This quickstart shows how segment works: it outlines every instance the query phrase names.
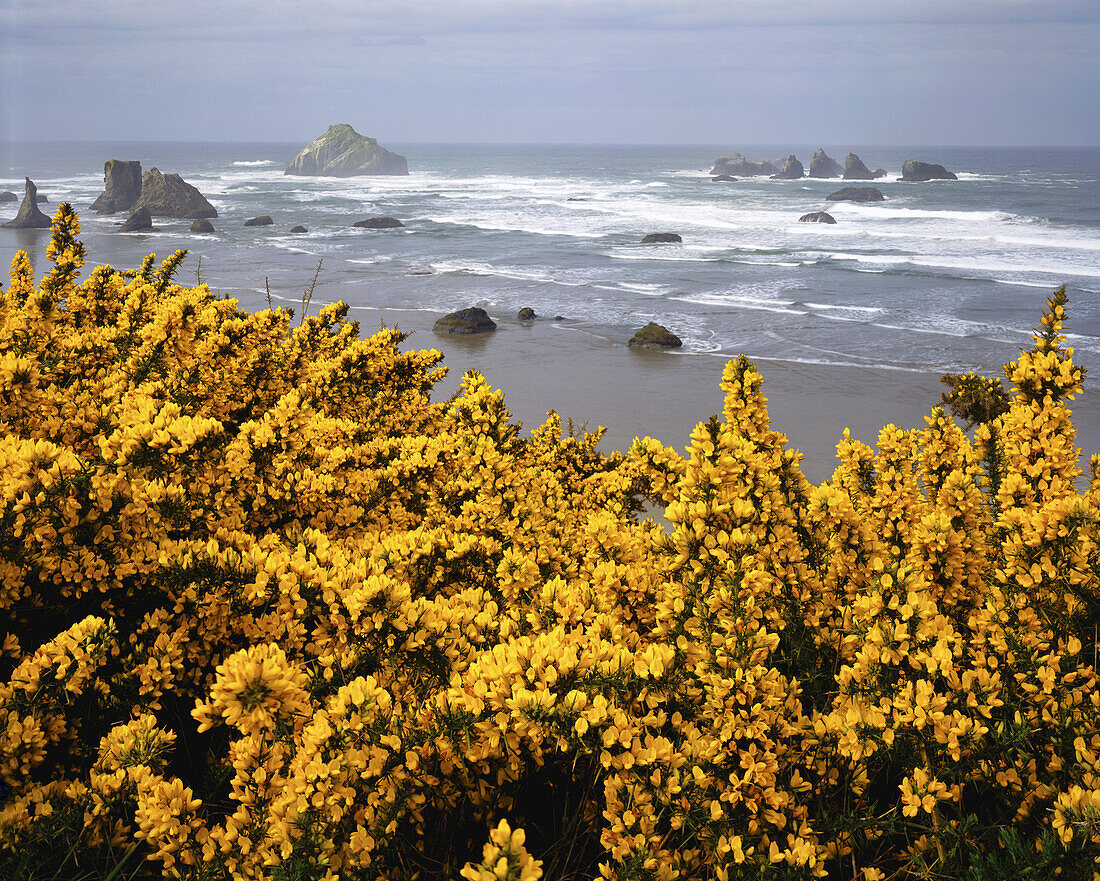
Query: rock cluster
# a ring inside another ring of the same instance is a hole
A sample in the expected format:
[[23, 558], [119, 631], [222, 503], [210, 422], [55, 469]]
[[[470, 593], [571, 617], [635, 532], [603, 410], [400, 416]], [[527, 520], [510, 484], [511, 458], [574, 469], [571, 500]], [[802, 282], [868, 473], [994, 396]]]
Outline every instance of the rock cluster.
[[25, 196], [15, 217], [11, 220], [2, 224], [2, 228], [14, 229], [47, 228], [51, 226], [51, 219], [37, 208], [37, 189], [35, 185], [29, 178], [25, 178]]
[[290, 175], [327, 176], [345, 177], [364, 175], [407, 175], [408, 171], [406, 158], [381, 147], [375, 139], [360, 135], [348, 124], [330, 125], [328, 130], [305, 147], [290, 163], [284, 173]]
[[110, 159], [105, 162], [104, 171], [105, 189], [91, 205], [91, 209], [99, 213], [111, 213], [130, 210], [140, 197], [143, 181], [140, 161]]

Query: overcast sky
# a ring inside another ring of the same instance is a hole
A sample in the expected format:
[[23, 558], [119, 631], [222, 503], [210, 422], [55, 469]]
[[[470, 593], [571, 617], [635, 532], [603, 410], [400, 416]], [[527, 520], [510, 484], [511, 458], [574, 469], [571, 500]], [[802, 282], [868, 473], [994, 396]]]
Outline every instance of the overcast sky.
[[387, 142], [494, 142], [938, 145], [1100, 145], [1100, 0], [622, 0], [312, 0], [0, 0], [0, 135], [3, 139], [308, 141], [337, 121]]

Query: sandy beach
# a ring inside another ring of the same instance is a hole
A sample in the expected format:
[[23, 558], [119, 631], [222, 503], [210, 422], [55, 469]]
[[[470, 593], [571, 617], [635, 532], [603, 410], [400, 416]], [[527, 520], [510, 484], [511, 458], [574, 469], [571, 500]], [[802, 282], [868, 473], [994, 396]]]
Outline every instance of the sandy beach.
[[[628, 338], [608, 339], [562, 321], [541, 318], [528, 323], [496, 315], [497, 332], [472, 336], [438, 335], [431, 331], [436, 316], [422, 312], [387, 313], [359, 308], [352, 310], [366, 335], [383, 320], [411, 334], [404, 346], [440, 349], [450, 373], [436, 389], [436, 401], [454, 392], [466, 370], [479, 370], [493, 387], [503, 389], [508, 409], [528, 430], [540, 424], [550, 408], [579, 425], [605, 426], [604, 450], [626, 450], [635, 437], [648, 435], [683, 451], [695, 426], [723, 408], [719, 385], [726, 358], [715, 356], [632, 350], [626, 346]], [[787, 434], [789, 445], [801, 451], [803, 472], [815, 484], [829, 478], [835, 466], [835, 446], [847, 427], [854, 436], [874, 446], [882, 425], [892, 423], [904, 428], [924, 427], [924, 418], [946, 389], [935, 374], [882, 369], [846, 368], [758, 359], [755, 363], [763, 376], [772, 427]], [[1097, 393], [1087, 389], [1072, 405], [1084, 469], [1090, 453], [1100, 451], [1100, 410]]]

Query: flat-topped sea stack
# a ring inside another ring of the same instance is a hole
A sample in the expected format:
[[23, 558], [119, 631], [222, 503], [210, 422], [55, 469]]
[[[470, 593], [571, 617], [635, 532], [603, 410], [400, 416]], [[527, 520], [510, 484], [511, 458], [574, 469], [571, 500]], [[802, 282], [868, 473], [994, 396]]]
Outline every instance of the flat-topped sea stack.
[[805, 174], [804, 168], [800, 161], [791, 153], [783, 162], [779, 170], [776, 174], [772, 175], [772, 179], [791, 180], [804, 178]]
[[336, 124], [305, 147], [292, 161], [283, 173], [290, 175], [346, 177], [365, 175], [408, 175], [407, 158], [382, 148], [376, 140], [359, 134], [349, 124]]
[[826, 201], [878, 202], [884, 201], [885, 197], [877, 188], [869, 187], [846, 187], [842, 189], [830, 194], [826, 197]]
[[754, 176], [768, 176], [776, 174], [779, 170], [772, 162], [747, 159], [738, 152], [733, 152], [727, 155], [717, 158], [713, 167], [710, 172], [711, 175], [724, 175], [749, 177]]
[[132, 161], [111, 159], [105, 162], [104, 171], [105, 189], [93, 203], [90, 208], [98, 213], [105, 214], [129, 210], [139, 199], [142, 187], [142, 173], [140, 161]]
[[826, 154], [823, 149], [818, 149], [812, 156], [807, 177], [816, 178], [835, 178], [839, 177], [843, 174], [843, 170], [837, 162]]
[[51, 226], [51, 219], [37, 208], [37, 189], [35, 185], [29, 178], [25, 178], [25, 196], [15, 217], [11, 220], [0, 225], [4, 228], [15, 229], [47, 228]]
[[911, 182], [922, 182], [932, 180], [958, 180], [957, 175], [945, 169], [944, 165], [920, 162], [916, 160], [906, 160], [903, 165], [901, 180]]
[[147, 208], [152, 216], [191, 219], [217, 217], [219, 213], [206, 199], [197, 188], [185, 182], [179, 174], [163, 174], [155, 166], [143, 175], [140, 197], [131, 208], [132, 212], [142, 208]]

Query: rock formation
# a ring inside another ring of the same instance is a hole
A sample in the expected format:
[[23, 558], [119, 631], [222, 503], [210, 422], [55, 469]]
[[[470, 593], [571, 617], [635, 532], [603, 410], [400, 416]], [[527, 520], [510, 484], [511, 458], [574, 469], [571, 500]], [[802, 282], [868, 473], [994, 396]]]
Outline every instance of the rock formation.
[[735, 182], [739, 179], [734, 176], [729, 174], [724, 173], [716, 175], [712, 178], [712, 182]]
[[187, 183], [177, 174], [163, 174], [155, 167], [144, 174], [140, 196], [131, 209], [147, 208], [152, 216], [161, 216], [192, 219], [218, 216], [217, 211], [194, 186]]
[[827, 201], [878, 202], [884, 201], [884, 196], [877, 188], [869, 187], [847, 187], [830, 194], [826, 198]]
[[646, 349], [660, 349], [682, 347], [682, 340], [663, 326], [656, 323], [651, 322], [636, 332], [628, 343], [628, 347]]
[[386, 216], [374, 217], [352, 223], [354, 227], [370, 229], [380, 229], [401, 228], [405, 226], [401, 221], [395, 218]]
[[142, 182], [141, 162], [111, 159], [106, 161], [104, 168], [105, 189], [91, 205], [91, 209], [99, 213], [114, 213], [120, 211], [128, 211], [137, 201], [141, 194]]
[[808, 173], [808, 177], [815, 178], [835, 178], [842, 176], [843, 170], [837, 162], [826, 154], [823, 149], [818, 149], [812, 156]]
[[307, 233], [308, 229], [305, 227], [300, 225], [296, 225], [290, 229], [290, 233], [295, 234], [300, 234]]
[[931, 180], [958, 180], [957, 176], [953, 173], [946, 170], [943, 165], [926, 163], [915, 160], [906, 160], [903, 165], [901, 181], [920, 182]]
[[766, 161], [751, 160], [744, 157], [738, 152], [733, 152], [727, 155], [717, 158], [710, 172], [711, 175], [727, 174], [733, 176], [763, 176], [777, 174], [778, 168], [770, 162]]
[[772, 175], [772, 179], [782, 179], [786, 180], [797, 179], [802, 179], [805, 175], [804, 168], [800, 161], [791, 153], [784, 161], [782, 166], [776, 174]]
[[14, 192], [8, 191], [0, 192], [0, 203], [16, 202], [19, 201], [18, 196]]
[[43, 194], [38, 193], [36, 197], [36, 202], [39, 204], [48, 204], [49, 200], [47, 196]]
[[119, 232], [146, 231], [152, 231], [154, 228], [152, 224], [152, 217], [149, 208], [142, 206], [134, 210], [120, 228]]
[[408, 171], [406, 158], [382, 148], [375, 139], [360, 135], [348, 124], [331, 125], [328, 130], [305, 147], [292, 161], [284, 173], [290, 175], [330, 176], [343, 177], [366, 175], [407, 175]]
[[2, 224], [2, 228], [17, 229], [42, 228], [49, 228], [51, 224], [51, 219], [37, 208], [37, 189], [35, 185], [29, 178], [25, 178], [25, 196], [16, 215], [12, 220]]
[[483, 309], [476, 307], [472, 307], [449, 314], [437, 320], [433, 328], [435, 333], [444, 334], [475, 334], [495, 331], [497, 326]]
[[888, 172], [884, 169], [880, 167], [876, 169], [873, 173], [873, 178], [876, 179], [886, 177]]
[[252, 227], [273, 225], [274, 222], [270, 215], [261, 215], [245, 221], [244, 226], [247, 227]]
[[213, 233], [215, 230], [211, 222], [207, 219], [195, 219], [192, 223], [190, 229], [191, 232], [200, 233]]
[[866, 166], [857, 154], [849, 152], [846, 157], [843, 173], [843, 179], [848, 180], [869, 180], [874, 179], [874, 175]]
[[678, 243], [682, 242], [682, 237], [678, 234], [664, 232], [666, 233], [653, 233], [645, 235], [642, 240], [642, 244], [651, 243]]
[[800, 223], [810, 222], [830, 224], [836, 224], [836, 220], [831, 215], [826, 212], [813, 212], [804, 215], [799, 218]]
[[520, 320], [532, 320], [536, 318], [536, 314], [532, 308], [528, 307], [524, 307], [519, 310], [516, 317]]

